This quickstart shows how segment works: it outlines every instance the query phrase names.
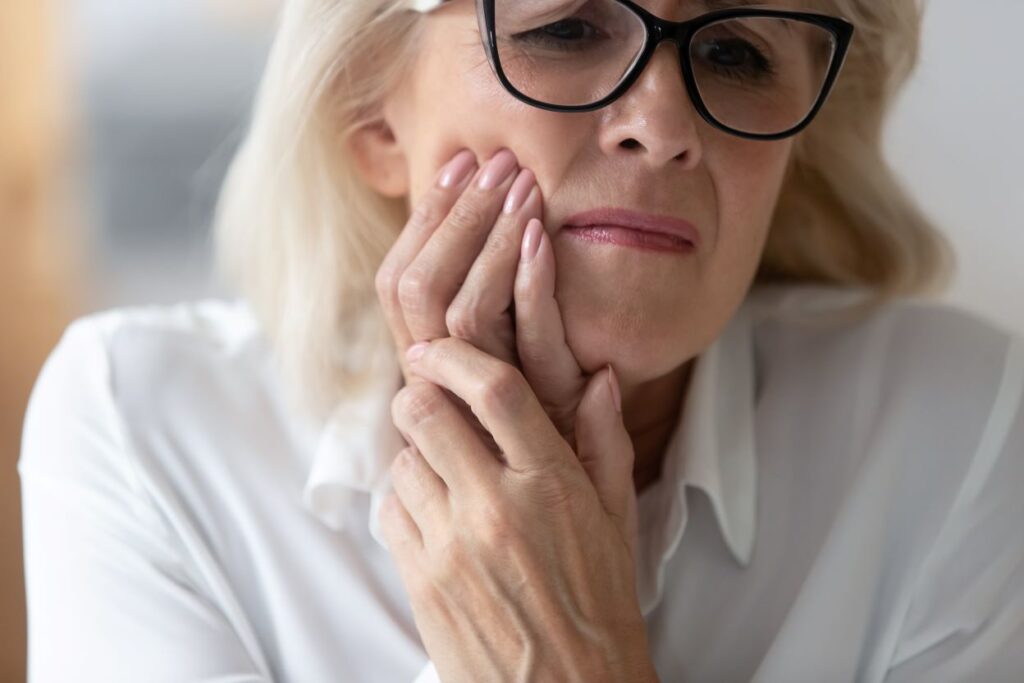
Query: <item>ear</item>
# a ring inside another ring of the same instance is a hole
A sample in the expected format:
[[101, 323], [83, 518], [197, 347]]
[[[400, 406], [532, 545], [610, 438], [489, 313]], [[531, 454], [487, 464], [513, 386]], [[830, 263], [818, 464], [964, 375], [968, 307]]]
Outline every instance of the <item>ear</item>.
[[368, 123], [352, 132], [347, 142], [348, 149], [359, 171], [367, 185], [380, 194], [388, 197], [397, 198], [408, 195], [410, 188], [407, 157], [389, 122], [383, 116]]

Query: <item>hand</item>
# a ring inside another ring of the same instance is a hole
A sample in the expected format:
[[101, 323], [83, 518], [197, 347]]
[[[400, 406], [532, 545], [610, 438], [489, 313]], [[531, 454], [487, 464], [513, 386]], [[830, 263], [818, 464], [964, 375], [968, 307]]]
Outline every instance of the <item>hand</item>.
[[[393, 420], [412, 445], [399, 453], [390, 469], [395, 493], [386, 497], [380, 512], [380, 526], [408, 590], [418, 630], [442, 681], [656, 681], [643, 620], [637, 600], [629, 514], [635, 499], [632, 480], [633, 446], [617, 409], [610, 367], [594, 375], [587, 384], [576, 418], [578, 450], [592, 469], [587, 472], [549, 418], [521, 372], [462, 340], [449, 337], [428, 343], [410, 369], [425, 380], [402, 387], [392, 403]], [[463, 400], [481, 420], [506, 456], [506, 463], [497, 461], [444, 389]]]
[[[561, 317], [554, 295], [555, 263], [549, 240], [543, 232], [541, 191], [531, 170], [519, 170], [514, 153], [503, 149], [475, 175], [476, 159], [470, 150], [462, 150], [439, 173], [433, 187], [425, 193], [378, 270], [375, 283], [377, 294], [400, 356], [412, 343], [450, 336], [461, 339], [521, 370], [567, 443], [575, 447], [574, 417], [587, 379], [566, 342]], [[519, 267], [524, 230], [532, 222], [542, 238], [536, 259]], [[406, 385], [418, 380], [411, 376], [403, 358], [400, 362]], [[491, 436], [470, 416], [481, 437], [488, 442]], [[503, 210], [507, 198], [515, 199], [510, 214]], [[486, 179], [485, 188], [479, 187], [479, 181]], [[459, 406], [469, 415], [465, 404]]]

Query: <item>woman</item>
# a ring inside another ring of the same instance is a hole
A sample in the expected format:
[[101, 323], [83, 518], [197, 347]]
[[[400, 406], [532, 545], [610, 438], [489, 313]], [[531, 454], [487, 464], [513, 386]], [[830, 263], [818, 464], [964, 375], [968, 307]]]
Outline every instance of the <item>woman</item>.
[[217, 225], [218, 254], [246, 299], [108, 311], [75, 321], [49, 360], [34, 390], [19, 467], [24, 485], [32, 680], [403, 681], [1011, 681], [1021, 668], [1024, 543], [1017, 526], [1024, 473], [1024, 342], [1005, 330], [947, 306], [912, 299], [948, 276], [948, 248], [899, 189], [878, 148], [883, 114], [914, 60], [920, 10], [911, 3], [823, 0], [807, 15], [795, 3], [649, 2], [297, 0], [286, 5], [248, 137], [224, 188]]

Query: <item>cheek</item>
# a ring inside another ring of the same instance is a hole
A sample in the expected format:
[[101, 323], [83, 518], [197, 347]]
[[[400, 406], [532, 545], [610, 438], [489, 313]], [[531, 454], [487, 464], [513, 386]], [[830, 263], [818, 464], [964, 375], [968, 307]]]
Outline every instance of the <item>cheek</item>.
[[711, 171], [718, 195], [721, 230], [726, 231], [751, 231], [766, 226], [774, 210], [790, 156], [792, 144], [789, 140], [770, 142], [746, 141], [737, 139], [723, 148], [721, 154], [709, 160], [712, 165]]
[[756, 270], [776, 206], [790, 156], [791, 141], [766, 142], [737, 140], [720, 149], [720, 154], [709, 156], [708, 161], [716, 193], [717, 227], [714, 252], [709, 256], [710, 277], [722, 278], [733, 272], [733, 278], [751, 277]]
[[791, 141], [761, 142], [740, 140], [728, 141], [728, 149], [709, 159], [710, 165], [715, 188], [718, 223], [714, 249], [708, 256], [701, 274], [701, 295], [716, 312], [714, 326], [723, 326], [742, 301], [757, 272], [790, 156]]
[[[577, 148], [593, 134], [570, 117], [528, 106], [513, 97], [499, 83], [481, 50], [466, 48], [454, 58], [459, 63], [453, 64], [437, 59], [424, 68], [418, 81], [429, 85], [417, 89], [414, 96], [413, 139], [410, 146], [411, 194], [414, 200], [430, 187], [438, 170], [460, 149], [467, 148], [475, 153], [479, 163], [483, 163], [504, 146], [516, 153], [521, 168], [530, 168], [540, 180], [562, 178]], [[460, 78], [451, 78], [450, 73], [460, 73]]]

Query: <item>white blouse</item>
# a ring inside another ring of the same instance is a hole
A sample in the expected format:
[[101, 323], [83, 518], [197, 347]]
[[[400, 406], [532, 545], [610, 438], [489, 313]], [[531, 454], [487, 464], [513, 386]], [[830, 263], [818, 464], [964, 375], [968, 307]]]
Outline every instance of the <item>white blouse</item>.
[[[851, 292], [811, 286], [757, 285], [716, 342], [699, 356], [660, 479], [639, 496], [638, 590], [655, 665], [663, 682], [1007, 682], [1024, 680], [1024, 339], [969, 312], [918, 299], [893, 302], [860, 323], [814, 323], [808, 314], [850, 301]], [[390, 400], [402, 382], [397, 364], [370, 394], [350, 397], [324, 425], [287, 410], [266, 342], [245, 302], [213, 300], [120, 309], [83, 316], [69, 326], [41, 372], [31, 396], [18, 468], [22, 483], [31, 683], [203, 682], [211, 683], [436, 681], [397, 571], [376, 526], [377, 507], [389, 487], [388, 464], [403, 443], [390, 421]]]

